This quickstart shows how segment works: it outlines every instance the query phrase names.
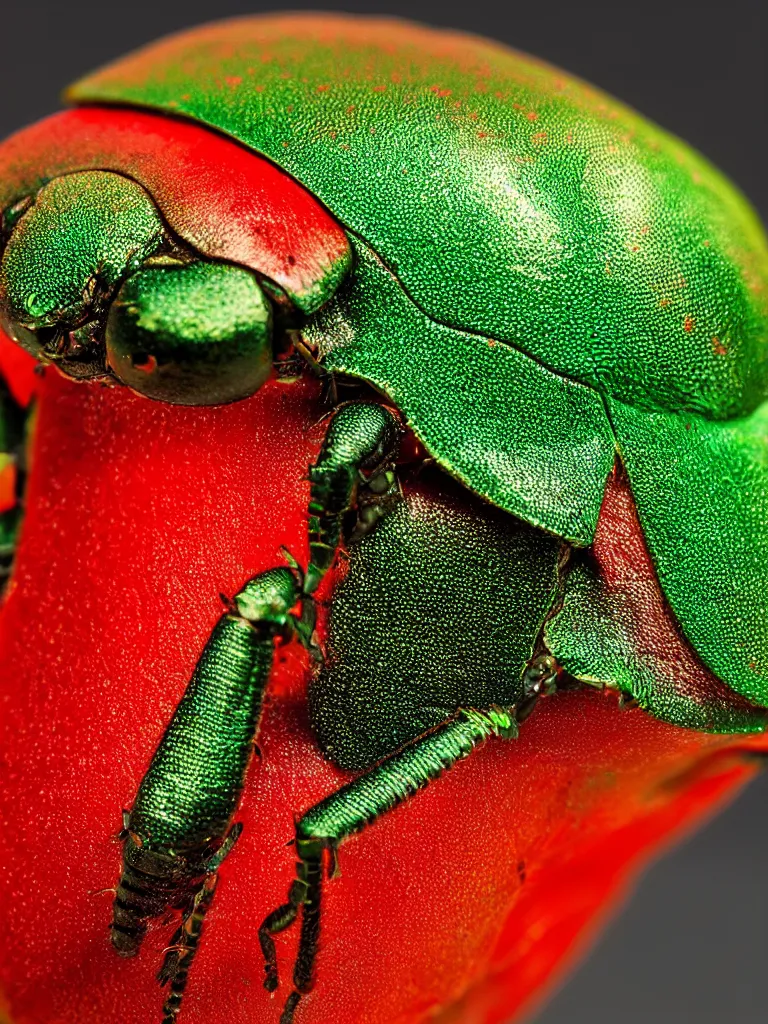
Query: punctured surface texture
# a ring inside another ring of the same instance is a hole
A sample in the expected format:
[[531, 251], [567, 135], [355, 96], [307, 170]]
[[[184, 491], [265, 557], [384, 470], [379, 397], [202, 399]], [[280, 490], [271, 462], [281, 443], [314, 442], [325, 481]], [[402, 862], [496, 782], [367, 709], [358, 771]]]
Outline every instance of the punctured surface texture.
[[614, 459], [614, 440], [601, 398], [591, 389], [559, 376], [509, 346], [445, 327], [425, 315], [407, 298], [394, 277], [368, 247], [355, 240], [356, 270], [337, 295], [305, 328], [304, 337], [319, 350], [324, 367], [370, 380], [393, 401], [431, 454], [454, 476], [485, 497], [523, 519], [579, 544], [589, 544], [594, 533], [606, 478]]
[[506, 341], [561, 372], [644, 408], [688, 408], [716, 418], [750, 410], [765, 394], [768, 359], [764, 343], [768, 301], [764, 288], [768, 251], [757, 217], [742, 196], [700, 155], [605, 94], [542, 62], [480, 39], [385, 19], [301, 14], [243, 18], [198, 28], [148, 46], [81, 81], [68, 94], [76, 103], [117, 102], [163, 110], [214, 126], [274, 160], [320, 199], [345, 227], [365, 240], [398, 277], [406, 291], [431, 318], [458, 328]]
[[508, 707], [521, 697], [521, 676], [555, 592], [560, 542], [461, 492], [453, 495], [442, 485], [419, 480], [405, 491], [405, 500], [384, 518], [370, 535], [354, 546], [343, 581], [336, 587], [328, 615], [327, 659], [323, 670], [310, 689], [311, 720], [325, 754], [345, 768], [359, 772], [453, 715], [457, 708]]
[[231, 616], [223, 616], [216, 625], [142, 783], [132, 808], [130, 828], [140, 835], [142, 848], [162, 851], [201, 847], [213, 838], [222, 839], [241, 794], [245, 772], [251, 760], [262, 697], [273, 661], [271, 637], [258, 636], [247, 624]]
[[574, 552], [564, 571], [564, 591], [545, 627], [545, 643], [566, 671], [587, 683], [612, 683], [637, 700], [640, 706], [663, 720], [690, 728], [724, 733], [761, 732], [766, 728], [766, 712], [731, 691], [706, 667], [681, 632], [660, 587], [640, 524], [626, 474], [619, 468], [609, 479], [592, 550]]
[[[113, 837], [222, 607], [217, 592], [235, 593], [252, 574], [279, 564], [281, 544], [306, 561], [307, 465], [317, 457], [322, 430], [315, 392], [269, 382], [253, 399], [232, 406], [194, 410], [142, 401], [125, 390], [74, 386], [47, 372], [42, 392], [27, 510], [15, 576], [0, 616], [0, 697], [4, 730], [4, 784], [0, 797], [0, 849], [8, 873], [0, 894], [0, 982], [13, 1024], [92, 1024], [94, 1018], [144, 1024], [158, 1014], [163, 999], [154, 978], [173, 925], [152, 928], [140, 957], [123, 962], [108, 948], [109, 892], [119, 872], [120, 847]], [[575, 694], [545, 706], [528, 721], [518, 742], [492, 742], [341, 851], [341, 877], [328, 884], [317, 991], [302, 1006], [302, 1024], [357, 1024], [363, 1004], [368, 1024], [416, 1024], [461, 996], [463, 1014], [487, 1024], [500, 1024], [533, 999], [654, 849], [714, 807], [747, 775], [727, 759], [689, 772], [709, 752], [726, 749], [731, 742], [667, 726], [636, 710], [619, 715], [613, 698]], [[242, 807], [243, 835], [226, 862], [184, 1005], [187, 1024], [274, 1024], [278, 1006], [264, 991], [256, 931], [262, 917], [282, 900], [295, 870], [290, 848], [294, 817], [349, 779], [321, 756], [306, 720], [307, 662], [293, 646], [281, 650], [260, 737], [263, 758], [252, 763]], [[284, 970], [294, 953], [293, 935], [279, 947]]]
[[170, 228], [204, 256], [241, 264], [263, 275], [281, 287], [303, 312], [311, 312], [325, 302], [349, 268], [349, 246], [344, 233], [316, 200], [286, 174], [240, 145], [195, 125], [140, 111], [88, 109], [60, 112], [17, 133], [0, 146], [0, 205], [3, 209], [36, 192], [47, 180], [73, 171], [98, 169], [114, 171], [135, 179], [150, 193]]
[[104, 289], [112, 289], [124, 273], [133, 271], [160, 246], [163, 236], [163, 225], [152, 199], [137, 183], [111, 173], [87, 172], [61, 177], [50, 182], [38, 193], [33, 204], [18, 221], [4, 249], [0, 274], [0, 295], [12, 320], [36, 329], [61, 322], [79, 325], [89, 288], [96, 279]]
[[[483, 40], [387, 20], [298, 14], [245, 18], [196, 29], [154, 44], [84, 79], [69, 94], [78, 103], [128, 103], [173, 113], [214, 126], [274, 160], [314, 193], [349, 231], [363, 239], [401, 284], [405, 295], [427, 318], [470, 336], [478, 366], [489, 338], [541, 366], [590, 386], [609, 403], [620, 450], [626, 452], [640, 516], [665, 592], [686, 635], [706, 663], [740, 694], [768, 702], [768, 647], [761, 595], [768, 591], [768, 469], [748, 418], [767, 396], [768, 246], [755, 212], [731, 184], [689, 147], [597, 90], [550, 66]], [[517, 514], [583, 544], [592, 540], [600, 500], [582, 490], [584, 474], [606, 477], [602, 428], [594, 433], [589, 454], [572, 450], [559, 467], [568, 519], [546, 486], [522, 509], [516, 457], [500, 470], [482, 442], [468, 452], [464, 434], [481, 431], [496, 414], [492, 385], [483, 390], [485, 405], [439, 379], [424, 390], [416, 430], [446, 465], [462, 450], [471, 469], [457, 472], [472, 488]], [[716, 465], [741, 466], [736, 492], [707, 498], [707, 517], [691, 511], [709, 474], [713, 447], [722, 454]], [[695, 416], [701, 423], [680, 448], [655, 435], [655, 416]], [[461, 396], [463, 410], [435, 447], [429, 424], [443, 412], [446, 390]], [[553, 406], [550, 445], [569, 447], [573, 421]], [[343, 363], [365, 375], [370, 347], [349, 345]], [[550, 391], [527, 391], [523, 379], [510, 403], [547, 405]], [[683, 492], [658, 494], [649, 481], [654, 473]], [[712, 575], [723, 584], [716, 603], [701, 584]], [[502, 478], [493, 495], [487, 486], [489, 467]], [[452, 350], [471, 342], [454, 334]], [[634, 410], [625, 417], [617, 402]]]

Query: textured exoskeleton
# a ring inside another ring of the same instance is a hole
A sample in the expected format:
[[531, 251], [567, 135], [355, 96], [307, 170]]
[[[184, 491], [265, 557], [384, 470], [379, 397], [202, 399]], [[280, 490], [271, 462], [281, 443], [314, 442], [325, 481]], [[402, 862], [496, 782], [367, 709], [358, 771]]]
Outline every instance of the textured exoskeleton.
[[[124, 866], [115, 900], [112, 939], [119, 954], [135, 954], [150, 921], [174, 907], [183, 915], [159, 976], [170, 988], [164, 1020], [175, 1021], [222, 861], [240, 833], [234, 819], [254, 745], [275, 645], [296, 637], [317, 663], [308, 701], [318, 744], [326, 757], [359, 775], [299, 817], [296, 826], [297, 875], [286, 902], [267, 917], [259, 931], [270, 991], [279, 985], [275, 936], [301, 916], [301, 942], [282, 1022], [290, 1022], [314, 981], [324, 869], [343, 840], [414, 794], [491, 736], [511, 738], [542, 696], [581, 685], [612, 688], [665, 722], [722, 733], [763, 732], [768, 704], [768, 289], [768, 246], [750, 205], [702, 157], [625, 107], [558, 71], [492, 44], [442, 32], [333, 16], [323, 22], [300, 16], [244, 19], [182, 34], [96, 72], [69, 90], [74, 108], [17, 134], [0, 148], [0, 202], [3, 212], [0, 312], [8, 335], [42, 361], [83, 382], [121, 383], [152, 400], [195, 406], [247, 399], [269, 378], [323, 377], [330, 419], [309, 479], [309, 564], [293, 559], [248, 581], [226, 605], [124, 820]], [[343, 549], [346, 557], [332, 593], [322, 590]]]

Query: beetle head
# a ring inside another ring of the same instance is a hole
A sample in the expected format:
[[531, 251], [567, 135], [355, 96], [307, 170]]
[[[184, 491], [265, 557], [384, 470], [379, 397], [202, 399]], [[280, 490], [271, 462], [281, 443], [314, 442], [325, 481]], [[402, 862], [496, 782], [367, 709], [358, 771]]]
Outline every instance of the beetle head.
[[75, 379], [114, 378], [151, 399], [186, 405], [222, 404], [252, 395], [270, 375], [272, 363], [272, 306], [254, 273], [240, 266], [206, 261], [171, 237], [151, 197], [138, 183], [120, 174], [89, 170], [52, 179], [33, 197], [14, 204], [5, 214], [5, 245], [0, 264], [0, 322], [8, 335], [43, 362], [54, 364], [64, 375]]

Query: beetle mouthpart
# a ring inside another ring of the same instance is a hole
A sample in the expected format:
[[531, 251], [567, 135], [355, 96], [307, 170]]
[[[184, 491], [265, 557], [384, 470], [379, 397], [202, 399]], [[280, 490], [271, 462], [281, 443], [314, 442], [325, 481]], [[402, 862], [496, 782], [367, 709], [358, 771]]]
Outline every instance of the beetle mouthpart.
[[107, 375], [102, 331], [110, 300], [126, 275], [137, 269], [166, 242], [165, 229], [152, 199], [140, 185], [118, 174], [98, 170], [61, 176], [44, 185], [35, 196], [15, 203], [3, 219], [8, 235], [0, 266], [0, 324], [10, 337], [42, 362], [55, 364], [65, 375], [79, 380]]
[[183, 265], [147, 265], [125, 281], [110, 309], [106, 327], [106, 355], [109, 368], [120, 381], [146, 397], [175, 404], [192, 405], [226, 404], [252, 395], [272, 373], [272, 308], [254, 273], [241, 267], [220, 263], [194, 262]]

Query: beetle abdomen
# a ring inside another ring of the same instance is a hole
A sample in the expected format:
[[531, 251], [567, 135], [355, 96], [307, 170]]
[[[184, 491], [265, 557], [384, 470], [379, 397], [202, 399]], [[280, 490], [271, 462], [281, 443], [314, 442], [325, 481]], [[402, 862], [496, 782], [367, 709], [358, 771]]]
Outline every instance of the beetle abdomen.
[[348, 572], [335, 591], [327, 622], [327, 662], [310, 689], [311, 718], [325, 753], [344, 768], [363, 769], [464, 707], [509, 706], [521, 697], [521, 674], [533, 651], [540, 628], [555, 596], [561, 542], [467, 495], [441, 473], [406, 488], [404, 501], [381, 520], [373, 532], [351, 547]]

